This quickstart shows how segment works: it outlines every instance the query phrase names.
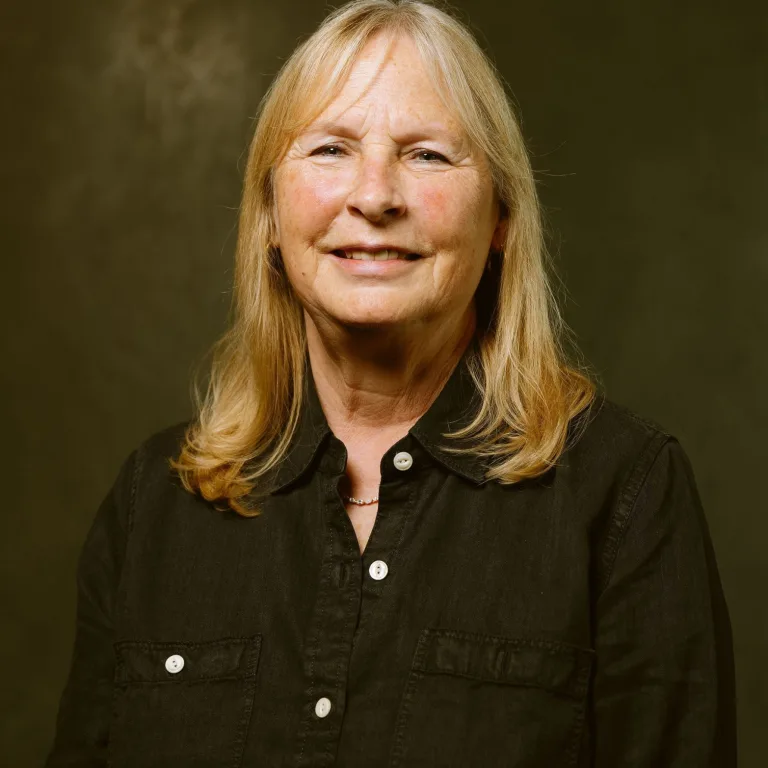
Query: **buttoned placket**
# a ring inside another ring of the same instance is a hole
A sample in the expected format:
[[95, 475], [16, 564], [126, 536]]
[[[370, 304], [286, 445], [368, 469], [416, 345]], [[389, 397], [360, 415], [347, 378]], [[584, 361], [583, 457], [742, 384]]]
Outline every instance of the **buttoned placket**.
[[415, 491], [414, 472], [414, 438], [406, 436], [388, 451], [382, 459], [380, 497], [376, 520], [364, 552], [360, 554], [358, 541], [338, 489], [345, 471], [346, 451], [343, 444], [332, 434], [318, 467], [318, 503], [322, 504], [324, 525], [324, 554], [320, 570], [317, 596], [309, 628], [304, 661], [306, 687], [304, 709], [294, 764], [298, 766], [331, 766], [335, 761], [346, 704], [346, 688], [356, 640], [361, 630], [374, 616], [378, 603], [395, 574], [397, 553], [408, 511]]

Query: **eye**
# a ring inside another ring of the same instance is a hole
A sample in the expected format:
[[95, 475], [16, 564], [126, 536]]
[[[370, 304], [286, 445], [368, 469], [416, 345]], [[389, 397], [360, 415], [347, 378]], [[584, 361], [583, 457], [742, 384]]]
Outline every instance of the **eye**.
[[447, 159], [442, 155], [436, 152], [428, 150], [417, 150], [415, 154], [416, 157], [424, 162], [430, 163], [439, 162], [447, 162]]
[[340, 146], [333, 144], [322, 146], [312, 151], [310, 155], [316, 156], [337, 157], [343, 155], [343, 150]]

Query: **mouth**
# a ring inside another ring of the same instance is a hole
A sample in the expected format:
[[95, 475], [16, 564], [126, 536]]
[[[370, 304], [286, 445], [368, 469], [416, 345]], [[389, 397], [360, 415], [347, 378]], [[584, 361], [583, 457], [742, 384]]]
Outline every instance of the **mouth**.
[[398, 260], [407, 261], [414, 261], [422, 258], [419, 254], [393, 250], [366, 251], [360, 250], [343, 250], [339, 249], [331, 252], [337, 257], [349, 260], [364, 261], [394, 261]]

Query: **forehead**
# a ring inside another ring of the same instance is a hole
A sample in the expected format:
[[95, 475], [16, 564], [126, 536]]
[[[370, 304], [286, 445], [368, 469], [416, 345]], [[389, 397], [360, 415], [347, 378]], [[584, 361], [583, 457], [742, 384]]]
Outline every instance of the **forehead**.
[[[305, 131], [345, 126], [351, 129], [375, 119], [376, 115], [386, 117], [392, 129], [413, 130], [416, 125], [461, 137], [464, 132], [456, 109], [443, 99], [435, 86], [433, 73], [426, 67], [416, 44], [408, 35], [379, 33], [369, 40], [351, 63], [348, 75], [325, 93], [325, 104], [305, 121]], [[319, 71], [315, 79], [320, 79], [322, 75]]]

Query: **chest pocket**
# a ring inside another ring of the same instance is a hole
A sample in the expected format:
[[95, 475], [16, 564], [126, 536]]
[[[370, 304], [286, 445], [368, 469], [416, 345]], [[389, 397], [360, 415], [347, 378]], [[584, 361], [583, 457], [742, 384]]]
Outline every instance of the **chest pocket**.
[[180, 642], [146, 642], [124, 641], [115, 644], [116, 662], [114, 684], [113, 712], [109, 745], [109, 765], [113, 768], [183, 768], [238, 767], [241, 763], [252, 710], [261, 644], [261, 635], [245, 638], [228, 638], [202, 643]]
[[445, 768], [538, 768], [548, 766], [563, 768], [576, 765], [594, 651], [547, 640], [512, 639], [441, 629], [424, 629], [420, 635], [398, 715], [389, 768], [412, 768], [430, 766]]

